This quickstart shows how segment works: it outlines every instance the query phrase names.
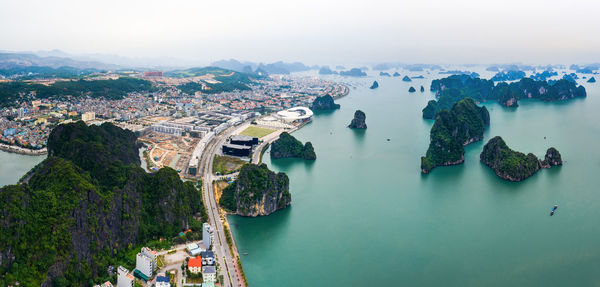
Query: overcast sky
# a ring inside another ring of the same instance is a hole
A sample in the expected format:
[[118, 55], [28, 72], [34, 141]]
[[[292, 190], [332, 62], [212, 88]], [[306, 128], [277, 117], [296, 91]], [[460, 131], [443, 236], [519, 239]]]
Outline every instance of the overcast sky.
[[279, 60], [304, 62], [310, 64], [362, 63], [393, 61], [412, 63], [500, 63], [513, 62], [536, 63], [577, 63], [600, 62], [600, 0], [508, 0], [500, 1], [466, 0], [355, 1], [299, 0], [189, 0], [98, 1], [66, 0], [62, 1], [0, 0], [0, 50], [29, 51], [58, 49], [71, 53], [96, 53], [115, 54], [130, 57], [168, 57], [208, 63], [225, 58], [270, 62]]

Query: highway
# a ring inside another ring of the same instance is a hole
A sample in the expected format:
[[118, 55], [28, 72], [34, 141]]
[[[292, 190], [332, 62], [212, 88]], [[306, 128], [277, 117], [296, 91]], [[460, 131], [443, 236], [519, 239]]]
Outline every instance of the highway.
[[223, 286], [229, 286], [234, 287], [241, 286], [245, 286], [236, 264], [237, 250], [234, 243], [233, 249], [236, 254], [231, 254], [230, 250], [227, 244], [223, 226], [223, 222], [227, 218], [220, 216], [218, 205], [216, 201], [214, 188], [212, 183], [215, 178], [212, 171], [212, 164], [216, 151], [221, 147], [223, 143], [233, 132], [238, 130], [241, 126], [236, 126], [228, 129], [216, 136], [207, 146], [201, 157], [200, 164], [203, 181], [203, 199], [205, 203], [209, 217], [209, 221], [213, 229], [213, 249], [217, 256], [217, 261], [221, 270], [220, 272], [224, 279]]

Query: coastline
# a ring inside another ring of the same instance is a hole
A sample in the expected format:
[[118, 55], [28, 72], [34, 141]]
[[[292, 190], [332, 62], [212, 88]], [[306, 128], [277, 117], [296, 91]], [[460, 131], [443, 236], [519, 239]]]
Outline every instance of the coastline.
[[34, 150], [6, 144], [2, 143], [0, 143], [0, 150], [7, 152], [25, 155], [34, 156], [46, 155], [47, 153], [47, 148], [43, 148], [39, 150]]

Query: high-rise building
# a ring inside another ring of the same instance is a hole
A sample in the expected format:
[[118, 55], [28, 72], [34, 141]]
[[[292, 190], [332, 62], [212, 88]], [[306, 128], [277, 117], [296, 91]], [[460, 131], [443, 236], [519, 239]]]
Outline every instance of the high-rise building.
[[210, 249], [210, 247], [212, 243], [211, 232], [212, 234], [212, 229], [209, 223], [203, 223], [203, 236], [202, 238], [204, 246], [205, 244], [206, 249]]
[[128, 270], [122, 266], [120, 266], [119, 265], [117, 275], [118, 273], [117, 282], [117, 287], [134, 287], [134, 278], [132, 274], [130, 274]]

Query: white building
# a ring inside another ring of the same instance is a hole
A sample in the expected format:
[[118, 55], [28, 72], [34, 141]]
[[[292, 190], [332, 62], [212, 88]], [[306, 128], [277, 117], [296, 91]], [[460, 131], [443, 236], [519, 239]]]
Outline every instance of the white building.
[[90, 121], [95, 120], [95, 112], [85, 112], [87, 113], [83, 113], [81, 117], [82, 121], [86, 122]]
[[209, 223], [203, 223], [203, 238], [202, 236], [203, 243], [208, 251], [208, 248], [209, 250], [212, 242], [212, 237], [211, 239], [212, 233], [212, 229]]
[[202, 274], [203, 282], [208, 282], [206, 283], [212, 282], [216, 282], [216, 270], [214, 266], [206, 266], [202, 267]]
[[119, 266], [118, 268], [117, 287], [134, 287], [134, 278], [132, 274], [130, 274], [128, 270], [122, 266]]
[[156, 259], [156, 252], [147, 247], [143, 247], [140, 253], [137, 254], [136, 259], [136, 269], [143, 274], [149, 278], [153, 276], [157, 266]]

